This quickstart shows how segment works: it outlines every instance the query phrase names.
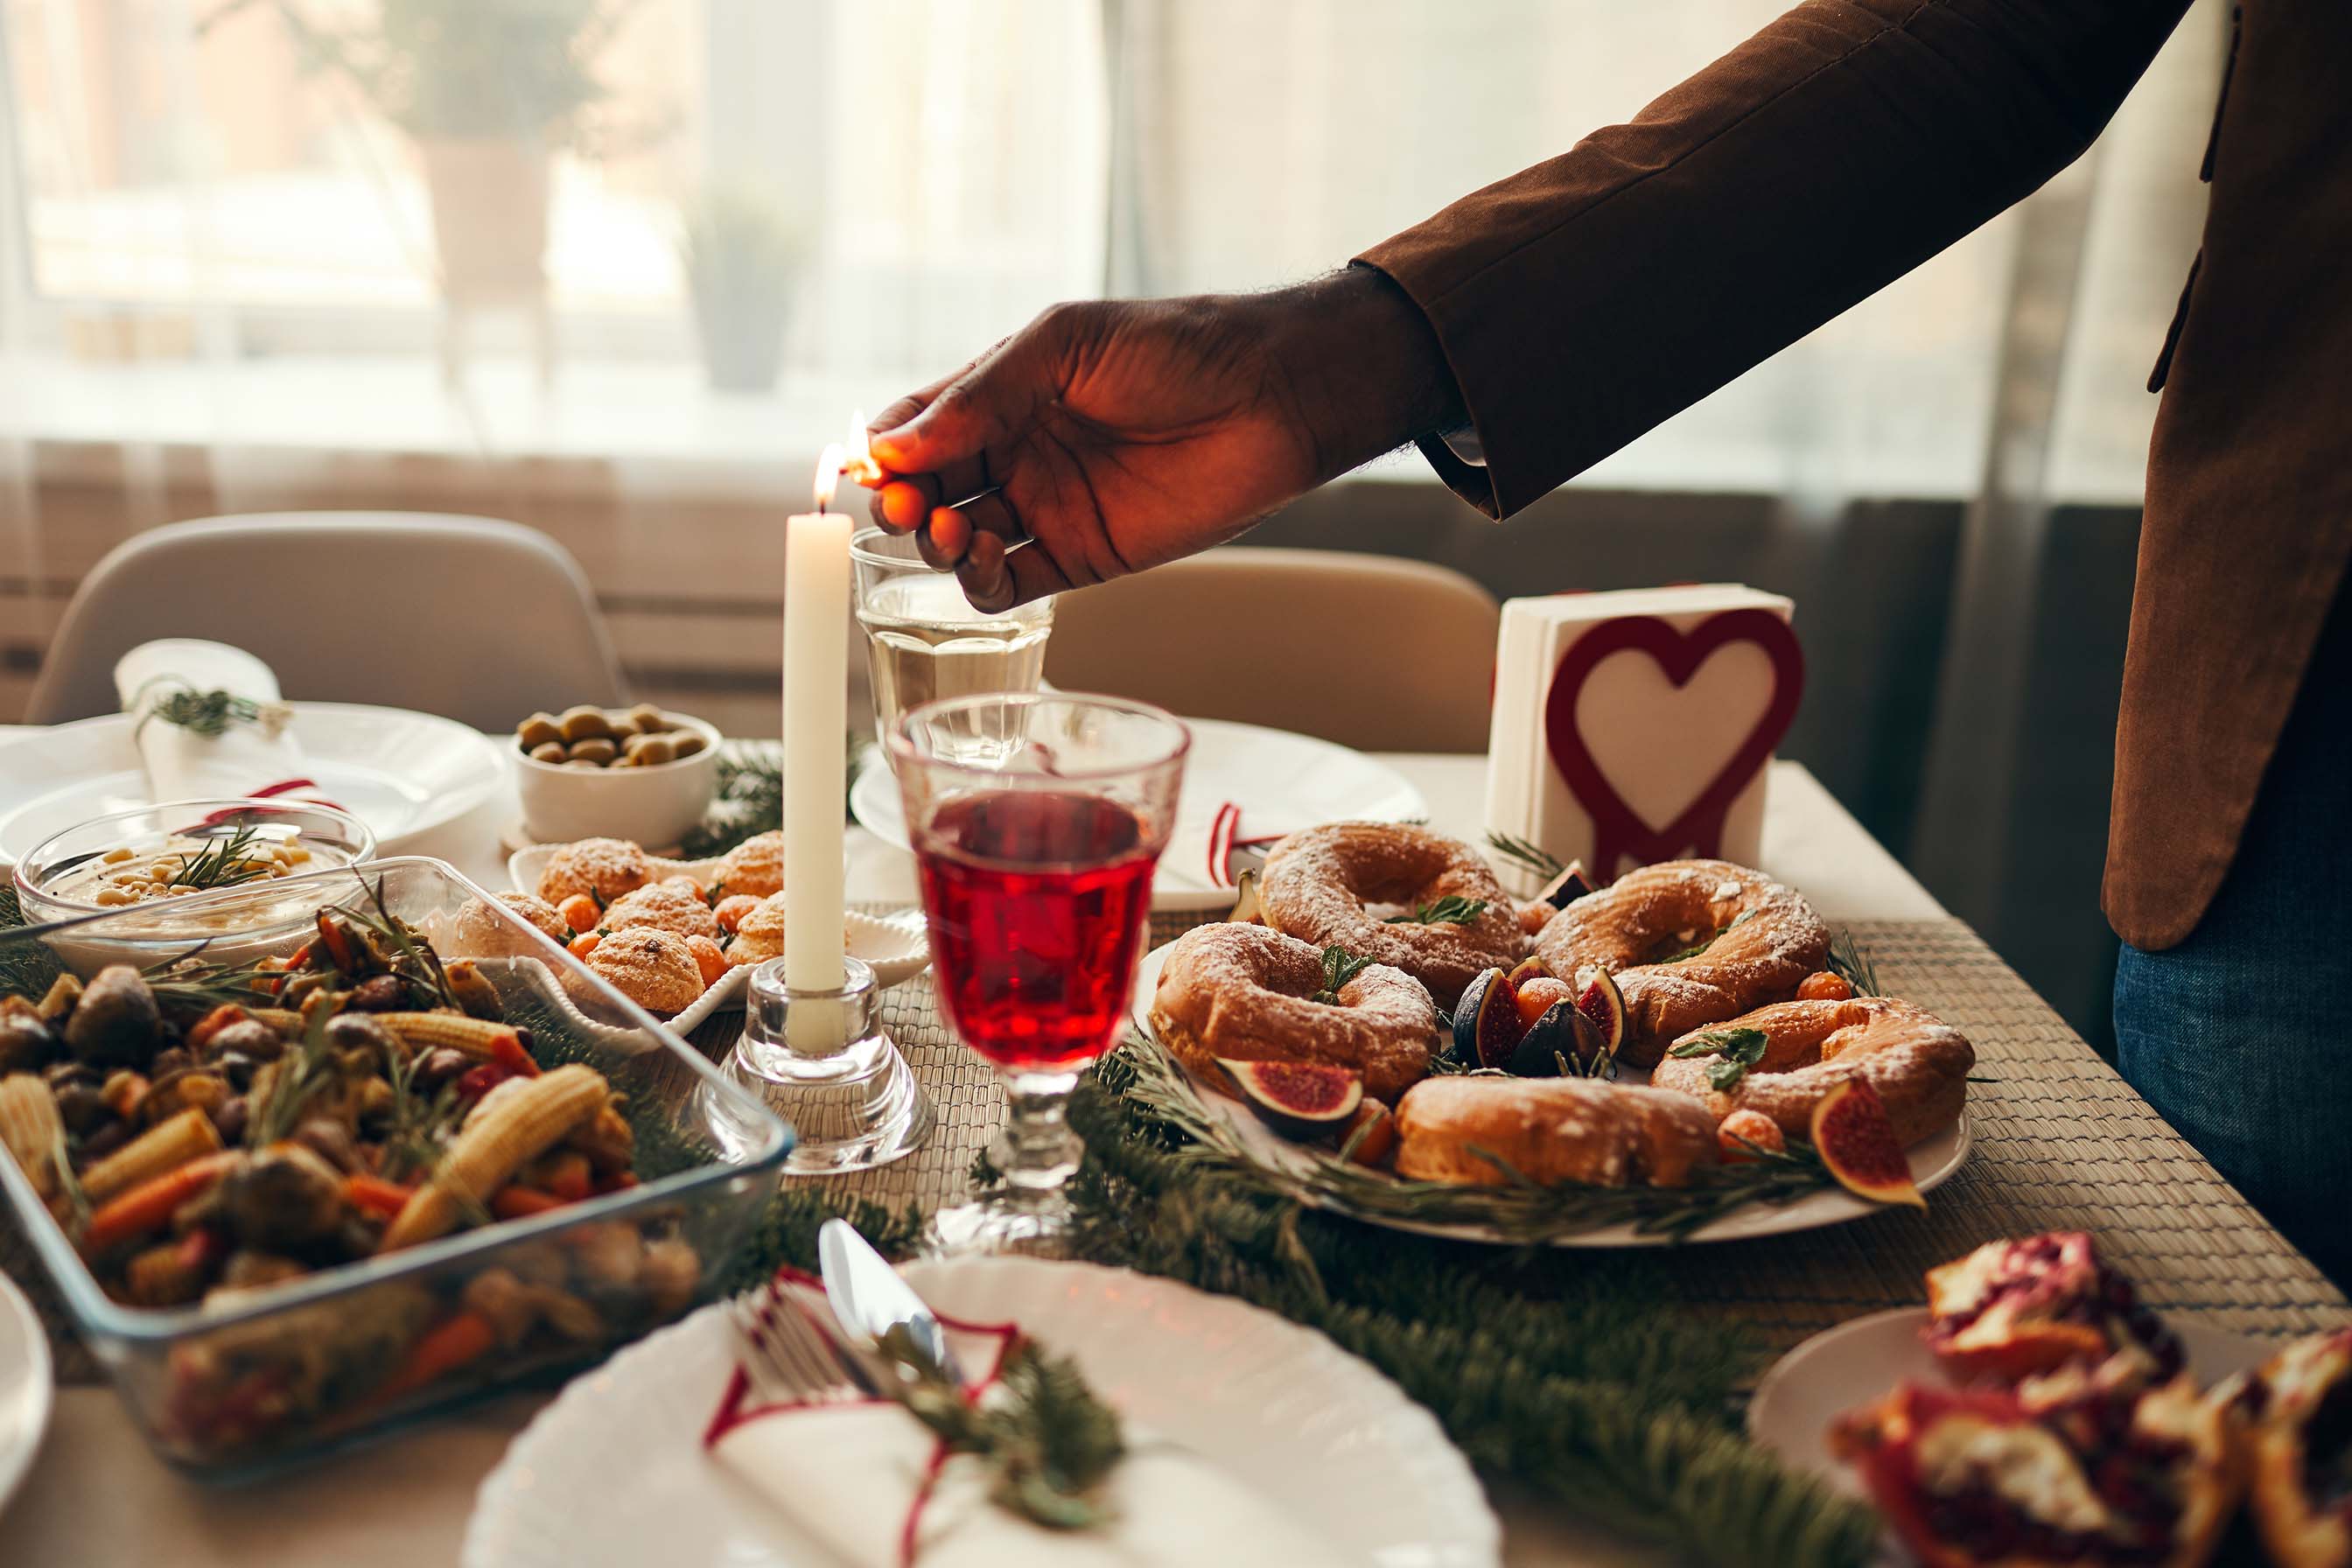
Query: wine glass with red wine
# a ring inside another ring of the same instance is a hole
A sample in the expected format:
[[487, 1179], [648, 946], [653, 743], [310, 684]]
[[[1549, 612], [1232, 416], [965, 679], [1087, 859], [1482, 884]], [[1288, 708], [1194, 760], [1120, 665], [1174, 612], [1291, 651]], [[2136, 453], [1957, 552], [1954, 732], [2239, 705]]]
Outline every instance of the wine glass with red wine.
[[1045, 692], [986, 694], [932, 701], [904, 715], [889, 738], [929, 929], [935, 981], [948, 1022], [965, 1044], [995, 1066], [1003, 1079], [1009, 1118], [992, 1155], [1003, 1184], [985, 1199], [939, 1214], [930, 1240], [938, 1250], [1057, 1253], [1069, 1215], [1063, 1184], [1077, 1165], [1077, 1144], [1066, 1125], [1066, 1099], [1077, 1078], [1120, 1037], [1149, 915], [1153, 868], [1173, 825], [1190, 732], [1160, 709], [1113, 698]]

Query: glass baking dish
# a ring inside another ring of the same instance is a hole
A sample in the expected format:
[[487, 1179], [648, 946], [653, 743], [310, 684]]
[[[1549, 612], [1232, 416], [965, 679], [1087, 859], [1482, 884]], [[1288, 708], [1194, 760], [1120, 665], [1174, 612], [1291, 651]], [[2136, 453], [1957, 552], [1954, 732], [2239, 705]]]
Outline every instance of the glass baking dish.
[[[271, 882], [252, 898], [278, 917], [290, 891], [308, 889], [320, 909], [366, 900], [375, 887], [388, 910], [425, 934], [444, 958], [471, 957], [498, 991], [509, 1021], [530, 1028], [532, 1051], [543, 1066], [585, 1061], [626, 1096], [638, 1184], [521, 1219], [501, 1221], [240, 1294], [232, 1303], [151, 1310], [109, 1298], [16, 1163], [0, 1153], [0, 1186], [58, 1287], [77, 1329], [157, 1454], [183, 1472], [206, 1479], [242, 1480], [421, 1418], [499, 1386], [587, 1363], [706, 1299], [775, 1183], [793, 1134], [773, 1113], [505, 906], [436, 859], [399, 858]], [[455, 1312], [469, 1284], [493, 1269], [588, 1308], [551, 1314], [511, 1348], [495, 1348], [419, 1383], [421, 1341]], [[0, 994], [40, 995], [69, 963], [44, 943], [0, 947]], [[207, 911], [233, 918], [239, 895], [234, 889], [205, 896]], [[102, 920], [64, 934], [86, 941], [105, 935]]]

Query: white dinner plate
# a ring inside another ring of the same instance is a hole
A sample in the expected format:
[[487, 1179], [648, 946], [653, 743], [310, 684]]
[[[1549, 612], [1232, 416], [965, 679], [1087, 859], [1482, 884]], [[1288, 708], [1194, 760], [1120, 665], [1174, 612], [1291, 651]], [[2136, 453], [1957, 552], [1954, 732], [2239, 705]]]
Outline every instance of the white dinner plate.
[[[1793, 1468], [1820, 1477], [1847, 1496], [1861, 1497], [1864, 1491], [1851, 1469], [1831, 1456], [1824, 1439], [1837, 1416], [1883, 1398], [1903, 1381], [1940, 1387], [1948, 1382], [1919, 1337], [1930, 1316], [1924, 1307], [1891, 1310], [1851, 1321], [1805, 1341], [1779, 1360], [1759, 1384], [1748, 1413], [1748, 1433]], [[2168, 1320], [2186, 1353], [2189, 1369], [2202, 1388], [2261, 1363], [2274, 1348], [2259, 1339], [2232, 1333], [2190, 1321]]]
[[[1468, 1465], [1429, 1415], [1377, 1372], [1320, 1335], [1236, 1300], [1123, 1270], [1013, 1257], [910, 1264], [904, 1274], [936, 1310], [973, 1321], [1016, 1321], [1051, 1352], [1074, 1356], [1090, 1383], [1129, 1419], [1213, 1460], [1245, 1484], [1277, 1484], [1281, 1505], [1349, 1561], [1401, 1568], [1488, 1568], [1499, 1561], [1499, 1528]], [[465, 1568], [838, 1568], [835, 1558], [800, 1534], [790, 1521], [704, 1454], [701, 1440], [734, 1365], [734, 1332], [721, 1307], [707, 1308], [576, 1379], [518, 1438], [481, 1488], [460, 1555]]]
[[[503, 751], [474, 729], [446, 719], [409, 710], [354, 704], [297, 702], [289, 731], [304, 752], [306, 771], [322, 794], [365, 821], [376, 836], [378, 855], [436, 854], [442, 832], [493, 801], [508, 784]], [[152, 803], [127, 714], [111, 714], [48, 728], [0, 745], [0, 863], [13, 863], [52, 835], [95, 816]]]
[[[1153, 908], [1160, 911], [1229, 908], [1236, 895], [1233, 887], [1213, 885], [1202, 856], [1215, 816], [1229, 802], [1241, 806], [1241, 835], [1248, 839], [1277, 835], [1328, 822], [1426, 820], [1429, 806], [1418, 790], [1393, 769], [1349, 748], [1311, 737], [1253, 725], [1188, 718], [1193, 745], [1187, 758], [1176, 827], [1154, 875]], [[869, 752], [850, 795], [850, 810], [858, 822], [879, 837], [904, 849], [909, 841], [897, 779], [878, 748]]]
[[[1885, 1207], [1832, 1187], [1783, 1205], [1748, 1204], [1680, 1238], [1682, 1243], [1743, 1240], [1822, 1227], [1886, 1212]], [[1296, 1173], [1308, 1167], [1312, 1156], [1300, 1146], [1281, 1137], [1240, 1102], [1194, 1079], [1205, 1106], [1226, 1120], [1252, 1157], [1271, 1173]], [[1965, 1110], [1953, 1125], [1910, 1147], [1906, 1156], [1915, 1184], [1924, 1194], [1940, 1185], [1960, 1168], [1973, 1145], [1971, 1120]], [[1360, 1213], [1307, 1195], [1306, 1200], [1368, 1224], [1412, 1233], [1468, 1241], [1510, 1244], [1512, 1239], [1478, 1225], [1423, 1223]], [[1639, 1232], [1629, 1223], [1556, 1237], [1551, 1245], [1568, 1247], [1628, 1247], [1677, 1245], [1675, 1238]], [[1151, 951], [1139, 962], [1130, 1005], [1132, 1022], [1148, 1037], [1156, 1037], [1150, 1023], [1149, 1007], [1171, 942]], [[1646, 1084], [1648, 1070], [1623, 1066], [1619, 1082]]]
[[4, 1510], [29, 1468], [38, 1449], [49, 1418], [53, 1396], [53, 1365], [43, 1329], [29, 1301], [6, 1276], [0, 1274], [0, 1510]]

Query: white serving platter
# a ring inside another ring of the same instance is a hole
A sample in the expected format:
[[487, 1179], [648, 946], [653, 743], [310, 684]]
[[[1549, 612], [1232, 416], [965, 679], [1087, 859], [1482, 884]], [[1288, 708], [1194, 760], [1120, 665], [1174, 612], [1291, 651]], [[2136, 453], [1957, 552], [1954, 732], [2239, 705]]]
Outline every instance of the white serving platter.
[[[875, 971], [877, 986], [884, 990], [921, 974], [931, 963], [927, 931], [920, 911], [910, 910], [886, 917], [846, 910], [844, 921], [847, 953], [867, 963]], [[701, 994], [693, 1005], [664, 1022], [679, 1034], [688, 1033], [719, 1011], [742, 1008], [750, 965], [733, 968]], [[562, 845], [534, 845], [512, 853], [507, 864], [512, 888], [534, 891], [549, 859]], [[648, 856], [656, 879], [685, 874], [706, 885], [720, 862], [719, 857], [689, 860]]]
[[[1552, 1246], [1584, 1248], [1620, 1248], [1750, 1239], [1818, 1228], [1867, 1217], [1887, 1211], [1840, 1189], [1819, 1191], [1783, 1205], [1751, 1204], [1734, 1210], [1680, 1239], [1638, 1231], [1629, 1223], [1555, 1237]], [[1195, 1079], [1203, 1103], [1230, 1125], [1252, 1158], [1269, 1172], [1295, 1176], [1310, 1168], [1309, 1152], [1278, 1135], [1237, 1100]], [[1971, 1120], [1965, 1110], [1952, 1126], [1912, 1146], [1906, 1152], [1914, 1183], [1924, 1194], [1948, 1181], [1966, 1161], [1973, 1143]], [[1367, 1224], [1414, 1234], [1494, 1244], [1513, 1244], [1513, 1239], [1478, 1225], [1423, 1223], [1354, 1212], [1335, 1201], [1318, 1205]], [[1148, 1037], [1155, 1037], [1148, 1013], [1171, 943], [1149, 952], [1139, 963], [1129, 1008], [1135, 1026]], [[1646, 1084], [1647, 1069], [1622, 1068], [1621, 1082]]]
[[[480, 732], [451, 720], [403, 710], [355, 704], [294, 702], [290, 731], [304, 753], [306, 772], [324, 795], [365, 821], [376, 836], [378, 855], [439, 854], [447, 831], [477, 810], [491, 808], [508, 785], [503, 751]], [[38, 730], [0, 744], [0, 863], [13, 863], [52, 835], [98, 816], [152, 803], [127, 715], [112, 714]]]
[[[1333, 821], [1425, 821], [1430, 808], [1421, 793], [1391, 767], [1343, 746], [1296, 733], [1229, 721], [1187, 719], [1193, 743], [1185, 766], [1177, 824], [1154, 875], [1153, 909], [1164, 911], [1223, 909], [1233, 903], [1234, 889], [1213, 884], [1202, 856], [1214, 817], [1228, 802], [1242, 806], [1242, 835], [1255, 839]], [[863, 827], [904, 849], [909, 842], [898, 785], [879, 748], [869, 752], [850, 794], [850, 811]]]
[[[1429, 1415], [1379, 1373], [1322, 1336], [1234, 1299], [1118, 1269], [1022, 1258], [976, 1258], [908, 1265], [904, 1276], [937, 1310], [974, 1322], [1016, 1322], [1052, 1353], [1075, 1357], [1090, 1384], [1130, 1421], [1213, 1460], [1244, 1483], [1278, 1486], [1281, 1504], [1343, 1558], [1373, 1568], [1492, 1568], [1499, 1563], [1500, 1529], [1468, 1465]], [[705, 1455], [701, 1439], [735, 1365], [735, 1336], [723, 1306], [712, 1306], [656, 1334], [574, 1381], [516, 1440], [481, 1488], [460, 1555], [466, 1568], [837, 1568], [837, 1560], [800, 1532], [791, 1520]]]

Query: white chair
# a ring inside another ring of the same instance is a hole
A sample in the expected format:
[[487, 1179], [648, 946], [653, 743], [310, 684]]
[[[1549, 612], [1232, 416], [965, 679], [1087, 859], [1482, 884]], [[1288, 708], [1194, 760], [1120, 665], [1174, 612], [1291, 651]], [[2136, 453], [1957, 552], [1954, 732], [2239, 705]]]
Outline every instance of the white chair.
[[136, 535], [107, 554], [76, 589], [27, 701], [28, 722], [54, 723], [117, 710], [112, 668], [123, 651], [155, 637], [194, 637], [235, 644], [269, 663], [287, 699], [363, 702], [434, 712], [488, 730], [505, 730], [536, 709], [627, 700], [626, 689], [585, 577], [569, 553], [538, 531], [488, 518], [407, 512], [329, 512], [234, 515], [171, 524]]
[[1329, 551], [1230, 546], [1058, 598], [1046, 661], [1046, 677], [1059, 689], [1108, 692], [1154, 702], [1183, 715], [1251, 722], [1311, 734], [1363, 750], [1472, 752], [1486, 749], [1499, 608], [1491, 595], [1460, 573], [1422, 562]]

